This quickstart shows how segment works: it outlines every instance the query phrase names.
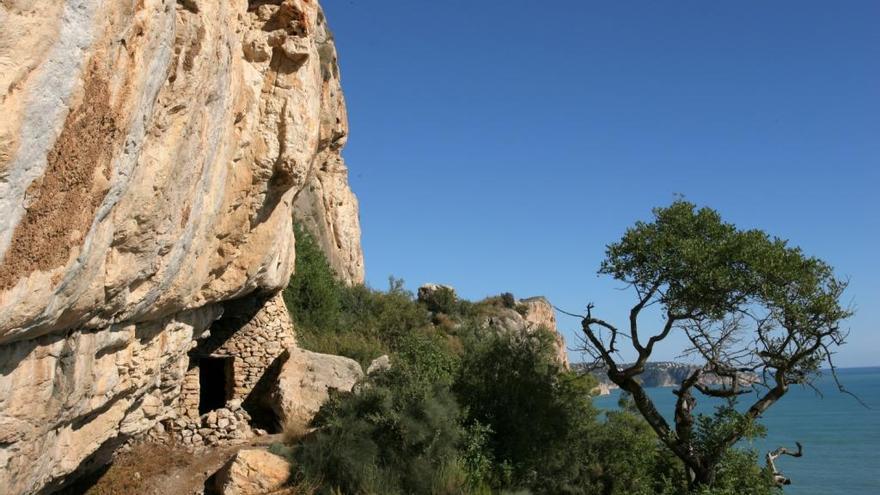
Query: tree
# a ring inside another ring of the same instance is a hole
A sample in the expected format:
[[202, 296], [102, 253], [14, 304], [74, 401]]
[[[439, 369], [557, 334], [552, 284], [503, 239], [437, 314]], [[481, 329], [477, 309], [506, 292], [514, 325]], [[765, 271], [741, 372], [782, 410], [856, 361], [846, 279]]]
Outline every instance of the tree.
[[[713, 485], [720, 462], [737, 441], [754, 431], [754, 422], [795, 384], [810, 385], [824, 362], [835, 370], [832, 358], [835, 347], [843, 344], [847, 334], [839, 326], [852, 312], [838, 302], [848, 282], [835, 277], [831, 266], [759, 230], [741, 230], [723, 221], [717, 212], [679, 199], [667, 207], [655, 209], [653, 223], [637, 222], [619, 241], [608, 246], [599, 273], [609, 275], [633, 289], [638, 299], [628, 314], [628, 327], [619, 327], [594, 316], [592, 303], [582, 321], [584, 350], [594, 358], [594, 365], [606, 368], [609, 379], [631, 395], [638, 410], [666, 446], [685, 464], [692, 489]], [[685, 351], [703, 364], [677, 387], [673, 427], [660, 414], [638, 380], [657, 345], [675, 331], [684, 334], [691, 346]], [[744, 413], [728, 406], [711, 421], [704, 421], [693, 412], [698, 395], [734, 399], [752, 393], [755, 397]], [[639, 324], [642, 313], [652, 305], [661, 309], [663, 325], [647, 338]], [[635, 363], [622, 365], [618, 351], [625, 345], [631, 346], [637, 357]], [[710, 385], [707, 376], [721, 377], [721, 385]], [[743, 377], [756, 377], [757, 383], [751, 384]]]
[[597, 384], [591, 376], [569, 372], [561, 368], [556, 358], [553, 335], [544, 328], [532, 333], [501, 333], [473, 346], [465, 355], [460, 372], [453, 389], [466, 413], [466, 422], [469, 427], [484, 425], [488, 427], [485, 440], [487, 457], [495, 461], [492, 486], [507, 488], [527, 488], [536, 493], [571, 494], [595, 493], [591, 470], [595, 461], [590, 443], [598, 426], [596, 419], [597, 412], [591, 405], [590, 390]]

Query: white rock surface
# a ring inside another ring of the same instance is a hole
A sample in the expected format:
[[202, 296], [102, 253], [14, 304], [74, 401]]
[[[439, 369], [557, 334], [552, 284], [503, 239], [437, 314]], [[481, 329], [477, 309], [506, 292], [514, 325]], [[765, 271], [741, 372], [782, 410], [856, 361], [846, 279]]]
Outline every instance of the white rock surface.
[[377, 373], [391, 369], [391, 363], [389, 355], [382, 355], [371, 362], [367, 369], [367, 375]]
[[306, 204], [338, 248], [329, 252], [336, 268], [351, 281], [363, 280], [356, 201], [348, 189], [340, 153], [348, 131], [334, 44], [320, 6], [314, 1], [176, 0], [0, 0], [0, 413], [0, 493], [33, 493], [76, 470], [80, 463], [153, 426], [173, 413], [193, 336], [201, 335], [220, 314], [221, 303], [257, 291], [269, 292], [285, 285], [294, 267], [292, 216], [295, 202]]
[[329, 390], [351, 391], [354, 386], [364, 375], [362, 368], [356, 361], [344, 357], [317, 353], [296, 348], [291, 348], [287, 359], [282, 368], [272, 394], [272, 405], [282, 424], [292, 424], [307, 425], [329, 397]]
[[545, 328], [554, 335], [557, 360], [566, 370], [570, 367], [565, 341], [558, 329], [554, 309], [551, 303], [545, 298], [540, 296], [519, 300], [515, 304], [525, 306], [524, 315], [514, 309], [499, 307], [494, 309], [492, 315], [484, 318], [483, 327], [502, 331], [533, 332], [540, 328]]
[[215, 484], [217, 491], [223, 495], [264, 495], [280, 489], [287, 482], [290, 472], [290, 466], [285, 459], [264, 450], [256, 449], [246, 449], [238, 452], [216, 475]]

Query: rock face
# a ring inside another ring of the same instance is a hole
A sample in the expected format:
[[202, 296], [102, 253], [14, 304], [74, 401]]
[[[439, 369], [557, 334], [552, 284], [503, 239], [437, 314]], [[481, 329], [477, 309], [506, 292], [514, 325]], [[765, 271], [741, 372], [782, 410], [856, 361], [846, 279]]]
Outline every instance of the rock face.
[[512, 331], [529, 333], [541, 328], [547, 329], [554, 335], [557, 360], [564, 368], [569, 369], [569, 363], [566, 345], [563, 337], [558, 330], [553, 307], [545, 297], [533, 297], [517, 301], [516, 306], [520, 309], [498, 307], [493, 310], [493, 314], [484, 318], [483, 323], [484, 327], [501, 331]]
[[339, 279], [350, 285], [364, 283], [364, 265], [363, 254], [360, 242], [360, 231], [357, 200], [348, 185], [347, 170], [338, 150], [329, 150], [320, 157], [327, 157], [320, 166], [316, 167], [306, 186], [297, 197], [294, 206], [294, 216], [314, 235]]
[[321, 237], [335, 241], [334, 266], [352, 281], [363, 279], [356, 200], [347, 188], [340, 152], [348, 131], [334, 44], [321, 9], [314, 0], [121, 0], [17, 0], [0, 2], [0, 222], [0, 485], [5, 493], [30, 493], [54, 486], [84, 462], [97, 462], [121, 442], [175, 415], [191, 347], [223, 312], [225, 302], [257, 292], [268, 293], [285, 286], [294, 267], [292, 210], [313, 219]]
[[[676, 387], [701, 367], [690, 364], [671, 362], [650, 362], [645, 364], [645, 370], [638, 378], [644, 386], [649, 388], [660, 387]], [[606, 368], [590, 369], [585, 363], [578, 363], [573, 368], [593, 374], [599, 382], [595, 390], [598, 395], [606, 395], [619, 387], [608, 379]], [[723, 377], [710, 373], [705, 373], [698, 380], [701, 385], [710, 386], [728, 385], [732, 382], [730, 378]], [[758, 381], [758, 377], [752, 373], [742, 373], [737, 380], [740, 386], [748, 388]], [[620, 364], [621, 368], [628, 368], [632, 364]]]
[[569, 364], [567, 349], [564, 338], [558, 330], [555, 311], [551, 303], [545, 297], [534, 297], [519, 301], [520, 304], [524, 304], [528, 310], [524, 316], [527, 328], [533, 328], [544, 327], [552, 332], [556, 340], [557, 359], [568, 370]]
[[238, 452], [217, 474], [215, 480], [216, 491], [223, 495], [264, 495], [280, 489], [289, 478], [290, 468], [286, 460], [276, 455], [260, 449], [246, 449]]
[[296, 348], [291, 348], [286, 362], [282, 367], [272, 394], [272, 403], [278, 417], [282, 424], [294, 423], [300, 425], [308, 424], [329, 396], [329, 389], [351, 391], [354, 386], [364, 375], [361, 366], [354, 360], [339, 356], [321, 354]]

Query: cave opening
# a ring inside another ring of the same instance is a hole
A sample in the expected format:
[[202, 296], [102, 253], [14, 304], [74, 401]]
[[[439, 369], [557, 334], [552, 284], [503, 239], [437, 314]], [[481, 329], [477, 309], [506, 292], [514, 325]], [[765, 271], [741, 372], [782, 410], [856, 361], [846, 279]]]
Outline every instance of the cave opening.
[[206, 357], [199, 360], [199, 415], [224, 407], [227, 401], [232, 398], [233, 386], [233, 376], [234, 370], [232, 357]]

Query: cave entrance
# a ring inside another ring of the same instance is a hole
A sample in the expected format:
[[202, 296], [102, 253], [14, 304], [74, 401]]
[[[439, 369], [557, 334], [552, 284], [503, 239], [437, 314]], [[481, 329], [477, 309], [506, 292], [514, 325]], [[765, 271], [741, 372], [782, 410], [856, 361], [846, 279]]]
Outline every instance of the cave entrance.
[[232, 357], [207, 357], [199, 359], [199, 388], [200, 392], [199, 403], [199, 415], [224, 407], [227, 401], [232, 398], [234, 369]]

